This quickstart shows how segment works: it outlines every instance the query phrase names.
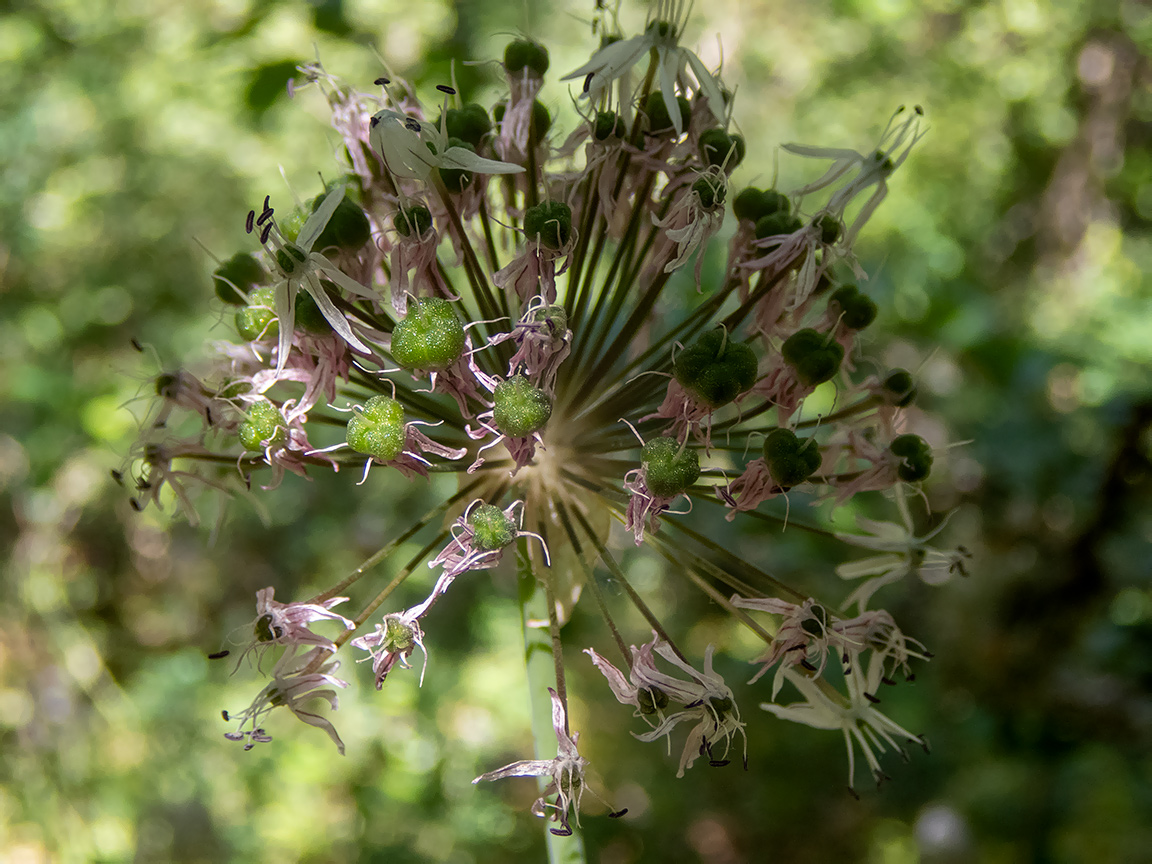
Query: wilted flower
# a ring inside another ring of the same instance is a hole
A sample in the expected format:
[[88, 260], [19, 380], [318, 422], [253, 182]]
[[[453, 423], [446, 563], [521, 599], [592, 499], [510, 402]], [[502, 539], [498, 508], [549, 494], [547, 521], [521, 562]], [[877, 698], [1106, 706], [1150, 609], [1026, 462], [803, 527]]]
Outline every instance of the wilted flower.
[[[511, 777], [550, 777], [541, 795], [532, 805], [532, 813], [539, 817], [547, 817], [560, 823], [560, 828], [550, 829], [553, 834], [565, 837], [573, 832], [569, 824], [569, 808], [573, 810], [573, 817], [578, 826], [580, 802], [586, 786], [585, 771], [589, 763], [579, 753], [577, 747], [579, 733], [569, 734], [565, 707], [554, 689], [548, 688], [552, 704], [553, 726], [557, 740], [557, 756], [551, 760], [522, 760], [484, 774], [473, 780], [473, 784]], [[609, 814], [614, 818], [623, 815], [625, 810]], [[546, 800], [556, 794], [555, 804]]]
[[780, 718], [827, 730], [841, 730], [848, 755], [849, 788], [854, 789], [855, 747], [860, 748], [877, 784], [887, 778], [880, 766], [876, 752], [886, 752], [886, 744], [907, 759], [907, 755], [899, 742], [904, 741], [917, 744], [927, 750], [927, 739], [908, 731], [880, 712], [874, 705], [880, 701], [875, 695], [883, 681], [883, 657], [873, 654], [866, 673], [856, 664], [845, 673], [848, 689], [846, 700], [819, 681], [790, 669], [784, 670], [784, 675], [800, 692], [807, 701], [786, 706], [764, 703], [760, 707]]
[[238, 731], [225, 733], [226, 738], [236, 741], [246, 741], [244, 750], [249, 750], [257, 743], [265, 743], [272, 740], [261, 724], [264, 718], [277, 707], [286, 707], [298, 720], [326, 731], [343, 756], [345, 747], [331, 722], [323, 716], [304, 707], [314, 699], [321, 699], [328, 702], [334, 712], [338, 706], [337, 692], [329, 687], [347, 688], [348, 683], [331, 675], [339, 666], [338, 661], [324, 661], [323, 657], [330, 656], [324, 647], [315, 648], [298, 658], [293, 646], [281, 658], [272, 673], [272, 681], [262, 689], [248, 708], [235, 716], [223, 711], [224, 721], [239, 720]]

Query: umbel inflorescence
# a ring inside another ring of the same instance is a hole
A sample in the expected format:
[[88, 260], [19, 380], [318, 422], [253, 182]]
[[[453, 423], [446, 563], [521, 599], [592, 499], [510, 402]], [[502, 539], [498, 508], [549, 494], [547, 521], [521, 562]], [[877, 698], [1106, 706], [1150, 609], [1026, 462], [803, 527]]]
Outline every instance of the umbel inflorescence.
[[[378, 689], [393, 670], [436, 645], [436, 605], [456, 581], [515, 557], [544, 594], [555, 657], [555, 687], [550, 689], [557, 757], [517, 762], [476, 779], [537, 775], [551, 780], [532, 810], [567, 832], [585, 786], [577, 733], [569, 729], [560, 629], [581, 595], [593, 595], [606, 623], [605, 644], [585, 649], [618, 700], [634, 711], [640, 741], [678, 740], [680, 777], [701, 757], [719, 766], [746, 752], [746, 713], [707, 655], [687, 657], [632, 586], [609, 547], [613, 520], [669, 562], [666, 579], [686, 578], [764, 640], [752, 682], [773, 671], [761, 708], [779, 717], [844, 734], [852, 786], [857, 751], [877, 780], [884, 778], [877, 753], [926, 742], [879, 711], [877, 692], [927, 653], [872, 601], [876, 590], [910, 573], [935, 584], [963, 568], [963, 551], [937, 551], [915, 533], [911, 505], [934, 460], [931, 446], [908, 428], [914, 376], [862, 358], [858, 338], [878, 314], [853, 247], [921, 133], [921, 109], [898, 110], [874, 146], [861, 151], [784, 144], [785, 155], [826, 162], [824, 176], [793, 191], [731, 185], [748, 145], [735, 129], [733, 93], [682, 41], [684, 22], [678, 10], [660, 4], [639, 36], [604, 36], [593, 57], [546, 93], [549, 51], [529, 38], [512, 40], [503, 56], [507, 97], [484, 106], [446, 85], [429, 102], [391, 73], [357, 90], [315, 63], [301, 67], [293, 89], [314, 86], [326, 97], [345, 148], [333, 182], [296, 208], [266, 199], [246, 216], [253, 247], [221, 263], [213, 275], [217, 296], [233, 308], [237, 339], [218, 348], [215, 372], [198, 376], [182, 370], [161, 375], [130, 473], [136, 508], [171, 496], [194, 522], [197, 487], [252, 490], [276, 486], [288, 474], [332, 470], [368, 486], [391, 470], [417, 481], [433, 472], [457, 474], [459, 490], [384, 546], [376, 562], [431, 524], [436, 535], [389, 586], [372, 588], [369, 565], [313, 599], [280, 603], [271, 587], [259, 592], [250, 643], [270, 678], [248, 709], [224, 717], [245, 749], [270, 740], [263, 718], [280, 706], [342, 744], [334, 726], [339, 652], [367, 651]], [[861, 580], [841, 606], [796, 591], [692, 528], [691, 510], [711, 507], [779, 529], [781, 514], [760, 506], [795, 490], [816, 501], [885, 492], [900, 518], [834, 536], [876, 554], [840, 567], [839, 577]], [[621, 632], [588, 563], [607, 568], [650, 626], [642, 633]], [[731, 227], [723, 273], [705, 278], [701, 262], [725, 223]], [[388, 594], [408, 576], [429, 593], [410, 609], [387, 609]], [[571, 95], [583, 118], [568, 134], [553, 126], [553, 105]], [[586, 570], [562, 585], [550, 560], [564, 549]], [[668, 302], [676, 286], [693, 285], [702, 296], [695, 305]], [[368, 602], [354, 618], [340, 614], [348, 592]], [[804, 406], [815, 392], [827, 407], [822, 416]]]

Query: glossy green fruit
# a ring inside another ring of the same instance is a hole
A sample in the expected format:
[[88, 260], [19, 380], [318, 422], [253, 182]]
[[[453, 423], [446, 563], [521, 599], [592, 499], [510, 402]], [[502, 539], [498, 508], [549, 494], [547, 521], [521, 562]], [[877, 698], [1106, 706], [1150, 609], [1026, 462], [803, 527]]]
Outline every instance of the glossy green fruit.
[[514, 520], [495, 505], [481, 504], [473, 509], [467, 520], [473, 529], [473, 547], [485, 551], [494, 551], [506, 547], [516, 539], [516, 526]]
[[758, 363], [754, 352], [747, 344], [733, 340], [722, 328], [702, 334], [695, 342], [678, 353], [673, 364], [673, 373], [676, 380], [692, 397], [705, 406], [715, 409], [731, 402], [740, 394], [752, 387], [756, 380]]
[[813, 439], [799, 439], [791, 429], [777, 428], [767, 434], [764, 444], [764, 457], [772, 478], [778, 486], [787, 489], [804, 481], [820, 467], [822, 458], [818, 447]]
[[406, 317], [395, 326], [392, 334], [391, 353], [397, 364], [406, 369], [438, 372], [449, 368], [461, 357], [465, 344], [465, 332], [450, 303], [440, 298], [423, 298], [414, 300], [409, 304]]
[[533, 385], [523, 376], [515, 376], [497, 385], [493, 395], [493, 418], [495, 426], [503, 435], [514, 438], [526, 437], [545, 427], [552, 413], [552, 401], [546, 393]]
[[403, 451], [407, 437], [403, 406], [396, 400], [383, 395], [370, 398], [360, 411], [354, 414], [347, 424], [347, 442], [352, 449], [383, 461], [394, 461]]
[[812, 387], [830, 380], [837, 372], [843, 359], [843, 348], [826, 335], [810, 328], [806, 328], [796, 332], [786, 340], [782, 347], [782, 357], [795, 371], [797, 379], [807, 387]]
[[645, 482], [650, 492], [659, 497], [670, 498], [682, 493], [691, 487], [699, 477], [700, 471], [697, 451], [688, 447], [682, 448], [671, 438], [662, 437], [653, 439], [645, 444], [642, 451], [642, 463], [645, 470]]

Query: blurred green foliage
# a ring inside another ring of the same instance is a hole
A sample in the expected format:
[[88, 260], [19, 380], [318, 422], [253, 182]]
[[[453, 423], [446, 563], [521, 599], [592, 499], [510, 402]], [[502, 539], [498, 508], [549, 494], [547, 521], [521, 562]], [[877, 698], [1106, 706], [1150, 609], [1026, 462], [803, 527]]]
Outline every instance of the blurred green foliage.
[[[379, 694], [357, 673], [337, 718], [350, 755], [337, 760], [326, 738], [276, 717], [274, 745], [244, 753], [224, 740], [218, 711], [248, 704], [255, 677], [204, 658], [248, 619], [255, 590], [274, 583], [279, 596], [305, 595], [338, 579], [389, 538], [397, 513], [426, 510], [444, 490], [400, 482], [374, 498], [337, 476], [290, 482], [268, 497], [267, 525], [245, 506], [233, 507], [212, 533], [133, 513], [107, 473], [120, 465], [136, 430], [122, 404], [149, 390], [149, 377], [230, 333], [208, 276], [219, 259], [246, 248], [243, 214], [287, 178], [302, 197], [315, 192], [337, 142], [315, 93], [286, 98], [292, 65], [318, 51], [331, 71], [363, 85], [381, 73], [372, 49], [425, 90], [450, 78], [449, 60], [496, 58], [511, 32], [527, 32], [551, 46], [553, 71], [576, 67], [594, 43], [584, 24], [593, 8], [382, 0], [129, 2], [63, 0], [9, 5], [0, 21], [0, 137], [5, 159], [0, 181], [0, 536], [8, 552], [0, 595], [0, 854], [5, 861], [538, 861], [544, 852], [530, 782], [477, 791], [469, 779], [520, 753], [528, 719], [511, 573], [454, 588], [424, 688], [399, 675]], [[923, 103], [932, 130], [899, 173], [861, 244], [885, 362], [917, 370], [924, 401], [956, 446], [928, 492], [935, 510], [958, 508], [948, 531], [974, 550], [970, 578], [938, 589], [908, 584], [889, 599], [893, 614], [938, 657], [885, 699], [894, 717], [933, 740], [934, 755], [887, 767], [895, 781], [855, 802], [843, 788], [844, 752], [835, 736], [778, 723], [746, 702], [751, 764], [672, 779], [674, 761], [629, 736], [632, 719], [593, 676], [575, 682], [574, 728], [595, 729], [581, 743], [628, 820], [583, 819], [593, 860], [605, 861], [797, 861], [1152, 861], [1152, 555], [1152, 238], [1152, 9], [1142, 2], [827, 0], [801, 4], [717, 0], [700, 9], [691, 35], [715, 65], [719, 32], [749, 153], [736, 182], [772, 176], [781, 141], [866, 148], [899, 102]], [[844, 558], [797, 532], [780, 537], [746, 529], [732, 543], [764, 568], [801, 583]], [[691, 649], [716, 641], [736, 655], [756, 648], [686, 586], [672, 585], [655, 604], [672, 629], [692, 624]], [[493, 102], [499, 91], [492, 67], [455, 65], [464, 91]], [[623, 558], [636, 587], [657, 585], [661, 562], [643, 554]], [[573, 649], [604, 638], [598, 622], [578, 615], [566, 633]], [[782, 188], [807, 178], [817, 167], [779, 158]], [[419, 538], [384, 566], [394, 572], [420, 547]], [[748, 671], [727, 659], [719, 671], [738, 682]], [[550, 107], [574, 116], [553, 85]]]

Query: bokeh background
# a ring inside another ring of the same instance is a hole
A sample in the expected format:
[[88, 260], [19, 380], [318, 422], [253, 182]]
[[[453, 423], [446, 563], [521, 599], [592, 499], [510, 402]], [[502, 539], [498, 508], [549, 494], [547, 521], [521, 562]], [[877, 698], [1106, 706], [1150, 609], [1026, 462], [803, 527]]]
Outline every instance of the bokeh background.
[[[528, 780], [475, 789], [470, 778], [521, 753], [529, 716], [512, 575], [461, 581], [444, 603], [426, 685], [397, 674], [376, 694], [365, 668], [353, 669], [337, 720], [350, 754], [339, 759], [325, 737], [284, 717], [271, 721], [276, 742], [247, 753], [223, 739], [219, 711], [248, 705], [258, 680], [204, 658], [250, 618], [254, 590], [275, 583], [279, 597], [303, 596], [338, 579], [396, 533], [399, 515], [427, 507], [451, 486], [379, 482], [357, 490], [345, 476], [289, 481], [267, 500], [267, 522], [237, 506], [215, 529], [133, 512], [111, 479], [136, 435], [131, 401], [160, 369], [206, 356], [205, 340], [230, 338], [227, 316], [210, 289], [211, 259], [247, 247], [242, 218], [265, 194], [310, 188], [338, 145], [318, 94], [285, 95], [294, 66], [319, 54], [332, 72], [364, 86], [382, 72], [378, 55], [424, 90], [449, 80], [449, 59], [490, 61], [520, 31], [549, 44], [554, 74], [576, 67], [592, 48], [592, 4], [358, 0], [191, 0], [162, 7], [146, 0], [7, 2], [0, 17], [0, 482], [0, 859], [9, 862], [493, 862], [543, 859], [542, 829], [526, 810], [535, 793]], [[574, 677], [574, 720], [604, 789], [632, 811], [626, 820], [584, 819], [591, 861], [644, 861], [1107, 862], [1152, 861], [1152, 384], [1152, 68], [1152, 7], [1140, 1], [714, 0], [696, 10], [688, 38], [738, 86], [736, 119], [751, 145], [734, 183], [799, 182], [813, 168], [776, 151], [782, 141], [868, 148], [897, 104], [923, 104], [931, 130], [892, 182], [892, 193], [859, 245], [882, 314], [870, 337], [879, 357], [920, 371], [922, 404], [954, 443], [927, 490], [935, 510], [958, 509], [944, 538], [972, 549], [971, 576], [935, 590], [916, 583], [888, 589], [887, 606], [937, 657], [884, 700], [893, 717], [932, 740], [933, 755], [885, 761], [893, 782], [849, 797], [839, 736], [782, 723], [756, 710], [756, 692], [737, 684], [749, 733], [749, 770], [698, 767], [678, 782], [674, 758], [629, 736], [633, 721], [594, 673]], [[696, 652], [715, 640], [736, 659], [755, 647], [651, 557], [626, 556], [628, 573]], [[853, 556], [845, 549], [755, 527], [730, 537], [736, 549], [780, 577], [839, 591], [830, 567]], [[457, 64], [456, 77], [474, 99], [497, 99], [498, 69]], [[581, 612], [567, 631], [573, 669], [585, 668], [574, 649], [606, 639], [595, 617]], [[552, 73], [544, 98], [571, 118], [566, 91]], [[738, 683], [749, 669], [729, 658], [720, 671]], [[634, 28], [644, 10], [624, 10]]]

